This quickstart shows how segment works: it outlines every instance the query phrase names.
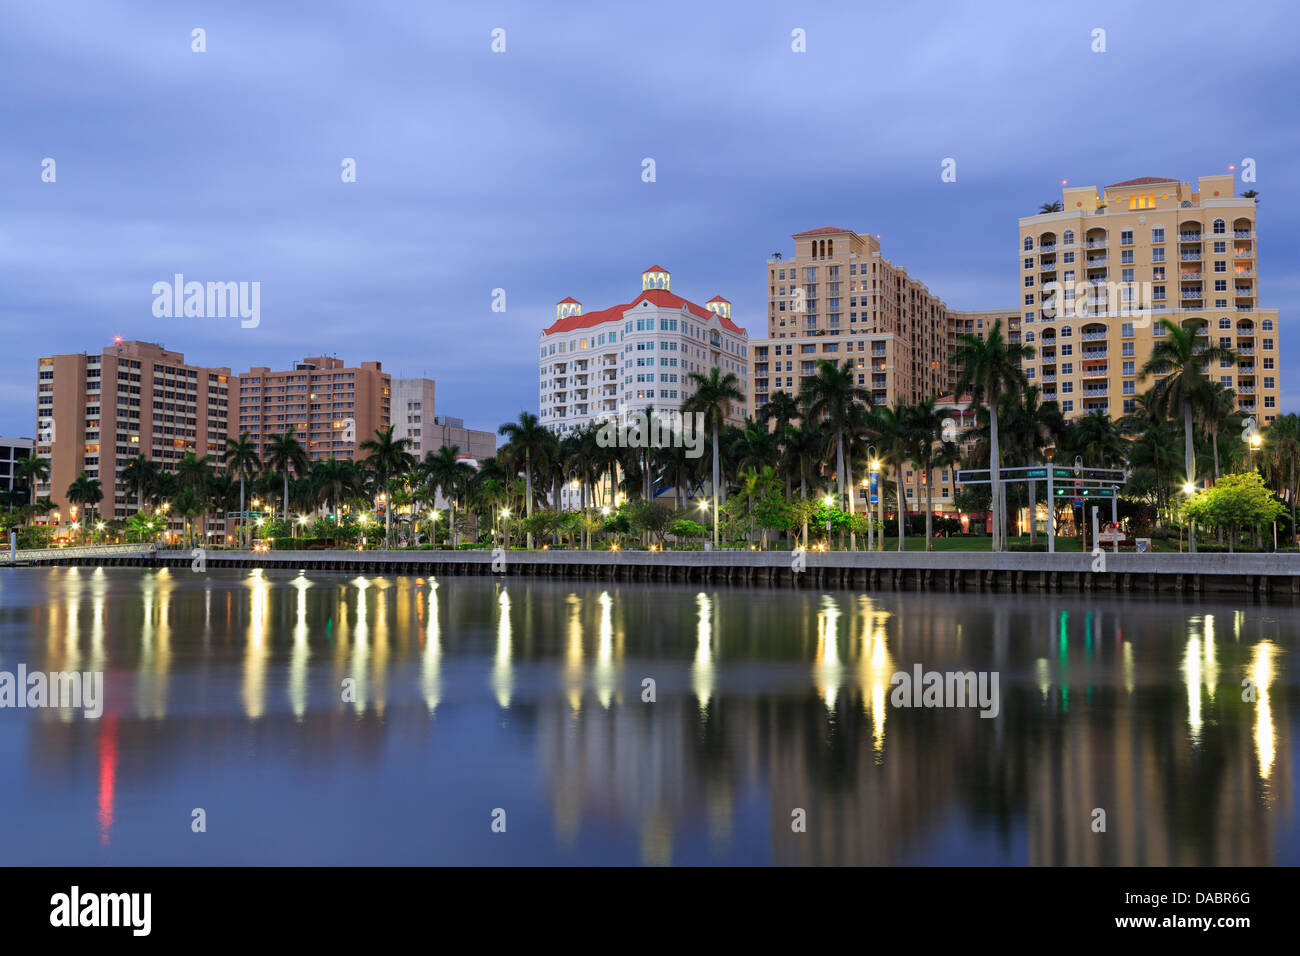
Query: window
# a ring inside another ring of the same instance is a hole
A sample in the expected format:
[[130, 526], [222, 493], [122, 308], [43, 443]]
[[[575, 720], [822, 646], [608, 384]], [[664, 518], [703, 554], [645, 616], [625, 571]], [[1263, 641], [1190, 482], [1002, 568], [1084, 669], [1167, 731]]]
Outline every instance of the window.
[[1262, 327], [1263, 331], [1273, 331], [1273, 320], [1269, 319], [1264, 319], [1262, 322]]
[[1131, 395], [1135, 394], [1135, 382], [1132, 380], [1124, 380], [1122, 388], [1122, 393], [1125, 395]]
[[1130, 341], [1128, 342], [1123, 342], [1121, 348], [1121, 356], [1135, 356], [1135, 343]]
[[1156, 244], [1163, 243], [1165, 240], [1164, 227], [1154, 227], [1152, 231], [1151, 243]]
[[1226, 253], [1226, 242], [1222, 241], [1215, 241], [1213, 244], [1213, 252], [1216, 254], [1222, 254]]
[[1126, 361], [1122, 363], [1122, 375], [1131, 376], [1135, 374], [1135, 362], [1131, 361]]
[[1023, 249], [1028, 251], [1033, 249], [1033, 241], [1032, 237], [1026, 237], [1023, 241]]
[[1063, 234], [1062, 243], [1066, 245], [1073, 244], [1075, 240], [1073, 230], [1066, 230]]
[[1121, 245], [1132, 245], [1134, 241], [1133, 236], [1133, 230], [1121, 230]]
[[1216, 273], [1226, 273], [1226, 260], [1216, 260], [1214, 263], [1214, 267], [1213, 271]]
[[1024, 286], [1028, 288], [1034, 286], [1035, 284], [1033, 275], [1026, 275], [1024, 278]]
[[1163, 247], [1161, 248], [1152, 249], [1152, 262], [1165, 262], [1165, 251]]
[[1121, 251], [1121, 264], [1130, 264], [1134, 263], [1134, 251], [1131, 249]]
[[1034, 259], [1031, 255], [1031, 257], [1025, 257], [1024, 262], [1024, 269], [1032, 269], [1034, 264]]
[[[1073, 372], [1073, 366], [1071, 362], [1066, 362], [1061, 365], [1061, 375], [1071, 375]], [[1069, 391], [1068, 387], [1065, 391]]]
[[1024, 305], [1030, 305], [1034, 304], [1034, 293], [1026, 293], [1024, 297]]
[[1213, 234], [1218, 235], [1226, 234], [1226, 222], [1222, 219], [1215, 219], [1213, 223], [1212, 230]]
[[1060, 335], [1063, 338], [1067, 338], [1072, 336], [1072, 327], [1068, 325], [1061, 326]]
[[1062, 402], [1062, 413], [1071, 413], [1074, 409], [1074, 404], [1072, 400], [1066, 400]]
[[1064, 357], [1072, 355], [1072, 344], [1068, 343], [1061, 345], [1060, 350], [1060, 355]]
[[1132, 322], [1126, 322], [1121, 324], [1121, 333], [1122, 337], [1134, 337], [1134, 327]]

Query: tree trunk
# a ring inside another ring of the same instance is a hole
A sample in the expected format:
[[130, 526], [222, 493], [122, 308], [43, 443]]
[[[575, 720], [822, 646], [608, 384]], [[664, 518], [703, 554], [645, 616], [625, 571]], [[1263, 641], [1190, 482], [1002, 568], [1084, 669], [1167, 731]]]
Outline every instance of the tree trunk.
[[1029, 537], [1031, 548], [1036, 544], [1036, 481], [1030, 480], [1028, 484], [1029, 520]]
[[991, 503], [993, 514], [992, 526], [993, 532], [992, 551], [1000, 551], [1001, 526], [1000, 515], [1000, 458], [997, 407], [997, 396], [991, 395], [989, 399], [990, 425], [990, 457]]
[[903, 466], [901, 460], [896, 466], [896, 492], [898, 504], [897, 532], [898, 536], [898, 552], [904, 552], [905, 525], [906, 512], [904, 502], [904, 489]]
[[712, 492], [713, 522], [713, 548], [717, 548], [719, 543], [718, 530], [718, 508], [720, 473], [719, 440], [719, 423], [716, 410], [713, 432]]
[[925, 474], [926, 510], [926, 552], [933, 551], [933, 533], [932, 522], [933, 512], [932, 503], [933, 499], [932, 494], [932, 471], [927, 463]]
[[[1183, 398], [1184, 422], [1185, 458], [1186, 481], [1194, 485], [1195, 481], [1194, 460], [1194, 451], [1192, 443], [1192, 411], [1190, 399]], [[1194, 522], [1188, 521], [1189, 553], [1196, 553], [1195, 529]]]

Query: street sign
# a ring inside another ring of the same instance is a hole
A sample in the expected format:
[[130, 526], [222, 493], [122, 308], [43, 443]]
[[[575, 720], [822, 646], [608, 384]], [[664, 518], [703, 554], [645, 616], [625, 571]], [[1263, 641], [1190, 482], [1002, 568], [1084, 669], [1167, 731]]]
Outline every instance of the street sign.
[[1083, 487], [1067, 487], [1055, 488], [1055, 497], [1069, 497], [1075, 499], [1076, 505], [1080, 504], [1082, 498], [1112, 498], [1115, 494], [1114, 488], [1108, 487], [1087, 486]]
[[879, 504], [879, 472], [872, 472], [870, 476], [869, 493], [869, 500], [870, 504]]

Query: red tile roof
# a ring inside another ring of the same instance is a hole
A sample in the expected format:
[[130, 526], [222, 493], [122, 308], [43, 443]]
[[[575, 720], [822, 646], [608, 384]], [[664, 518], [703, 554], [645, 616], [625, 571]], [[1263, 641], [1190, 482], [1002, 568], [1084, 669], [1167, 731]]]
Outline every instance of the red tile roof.
[[729, 319], [664, 290], [651, 289], [644, 291], [628, 304], [613, 306], [603, 310], [559, 319], [544, 331], [546, 335], [569, 332], [592, 327], [610, 321], [621, 321], [624, 313], [645, 300], [658, 307], [679, 309], [685, 307], [696, 317], [706, 321], [716, 318], [726, 330], [743, 335], [744, 330]]
[[579, 301], [571, 297], [566, 297], [558, 302], [557, 304], [564, 304], [568, 303], [577, 304], [581, 304]]
[[662, 272], [666, 273], [670, 271], [658, 265], [654, 265], [643, 271], [643, 275], [654, 272]]
[[807, 236], [831, 234], [852, 234], [851, 230], [834, 227], [822, 227], [815, 229], [795, 234], [793, 238], [805, 237]]
[[1111, 184], [1105, 187], [1106, 189], [1122, 187], [1157, 184], [1171, 182], [1178, 182], [1178, 180], [1172, 179], [1165, 177], [1141, 177], [1135, 179]]
[[707, 301], [709, 303], [718, 302], [730, 304], [729, 300], [728, 300], [720, 296], [716, 296]]

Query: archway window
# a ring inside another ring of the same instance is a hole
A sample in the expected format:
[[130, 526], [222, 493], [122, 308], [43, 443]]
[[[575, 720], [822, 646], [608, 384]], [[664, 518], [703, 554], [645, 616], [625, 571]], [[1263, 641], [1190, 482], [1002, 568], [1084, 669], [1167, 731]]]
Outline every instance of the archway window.
[[1023, 242], [1023, 246], [1024, 250], [1028, 251], [1033, 249], [1033, 241], [1032, 237], [1026, 237]]
[[1213, 231], [1213, 234], [1220, 235], [1225, 234], [1226, 230], [1226, 222], [1222, 219], [1215, 219], [1212, 227]]

